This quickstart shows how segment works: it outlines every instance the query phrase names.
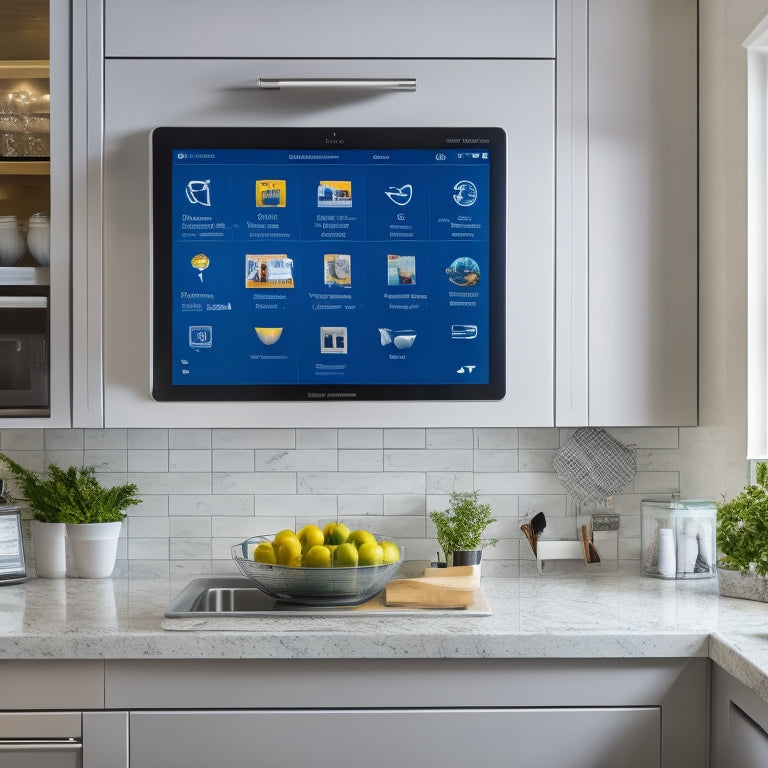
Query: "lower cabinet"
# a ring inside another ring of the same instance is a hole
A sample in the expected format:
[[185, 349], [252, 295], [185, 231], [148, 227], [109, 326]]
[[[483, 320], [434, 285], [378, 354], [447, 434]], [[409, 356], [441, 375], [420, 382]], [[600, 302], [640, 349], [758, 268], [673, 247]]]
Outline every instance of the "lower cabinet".
[[444, 768], [465, 768], [472, 765], [503, 765], [509, 768], [537, 765], [553, 768], [655, 768], [661, 767], [661, 709], [657, 707], [630, 708], [438, 709], [362, 710], [204, 711], [150, 711], [130, 713], [130, 768], [201, 768], [252, 765], [264, 768], [313, 765], [340, 768], [390, 768], [394, 765], [435, 765]]
[[713, 664], [712, 688], [712, 768], [765, 768], [768, 764], [768, 705], [748, 688], [717, 666]]

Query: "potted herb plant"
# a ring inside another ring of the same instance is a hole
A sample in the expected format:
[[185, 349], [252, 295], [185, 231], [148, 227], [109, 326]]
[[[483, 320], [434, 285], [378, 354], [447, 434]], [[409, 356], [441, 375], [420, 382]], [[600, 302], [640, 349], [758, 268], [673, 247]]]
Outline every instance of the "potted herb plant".
[[756, 482], [745, 486], [741, 493], [730, 501], [719, 504], [717, 511], [717, 524], [718, 572], [720, 591], [722, 595], [768, 602], [768, 462], [760, 462], [756, 468]]
[[[52, 462], [42, 476], [23, 467], [2, 453], [0, 460], [11, 471], [33, 512], [33, 537], [37, 533], [35, 540], [35, 559], [37, 575], [46, 575], [49, 557], [57, 563], [56, 575], [63, 575], [61, 564], [64, 558], [63, 533], [60, 548], [54, 552], [45, 550], [44, 541], [34, 523], [54, 523], [65, 529], [71, 545], [77, 575], [83, 578], [102, 578], [111, 575], [115, 563], [118, 539], [127, 507], [141, 502], [137, 497], [138, 487], [132, 483], [106, 488], [99, 483], [93, 467], [70, 467], [65, 470]], [[38, 551], [38, 541], [43, 548]]]
[[447, 560], [451, 557], [453, 565], [472, 565], [480, 562], [483, 548], [496, 545], [498, 538], [484, 539], [483, 534], [488, 526], [497, 520], [491, 516], [491, 505], [479, 503], [479, 491], [463, 492], [451, 491], [449, 508], [441, 511], [432, 511], [429, 516], [436, 529], [437, 540]]

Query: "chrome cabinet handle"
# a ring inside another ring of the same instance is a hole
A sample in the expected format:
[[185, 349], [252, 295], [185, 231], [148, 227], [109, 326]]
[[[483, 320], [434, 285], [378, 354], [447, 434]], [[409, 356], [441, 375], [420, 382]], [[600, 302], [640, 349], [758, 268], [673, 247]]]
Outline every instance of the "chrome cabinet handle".
[[259, 88], [275, 90], [285, 88], [355, 88], [381, 90], [416, 91], [416, 78], [269, 78], [259, 77]]
[[18, 296], [0, 295], [0, 309], [45, 309], [48, 305], [48, 299], [44, 296]]

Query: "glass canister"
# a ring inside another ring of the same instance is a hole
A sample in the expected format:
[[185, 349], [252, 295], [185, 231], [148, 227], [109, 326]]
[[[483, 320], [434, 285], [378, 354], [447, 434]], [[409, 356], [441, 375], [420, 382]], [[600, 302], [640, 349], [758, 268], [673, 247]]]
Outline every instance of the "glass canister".
[[715, 502], [702, 500], [687, 500], [673, 501], [641, 500], [643, 571], [645, 575], [659, 578], [678, 579], [710, 578], [716, 576], [716, 518], [717, 506]]

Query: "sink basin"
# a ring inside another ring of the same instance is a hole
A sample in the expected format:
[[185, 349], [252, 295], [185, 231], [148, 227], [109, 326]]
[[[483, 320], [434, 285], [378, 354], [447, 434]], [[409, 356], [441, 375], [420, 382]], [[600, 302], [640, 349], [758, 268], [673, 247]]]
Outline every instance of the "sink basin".
[[296, 604], [279, 601], [261, 591], [247, 577], [233, 576], [202, 578], [192, 580], [169, 605], [164, 613], [166, 618], [220, 617], [224, 616], [243, 617], [286, 615], [315, 615], [342, 614], [354, 611], [357, 606], [325, 606]]

